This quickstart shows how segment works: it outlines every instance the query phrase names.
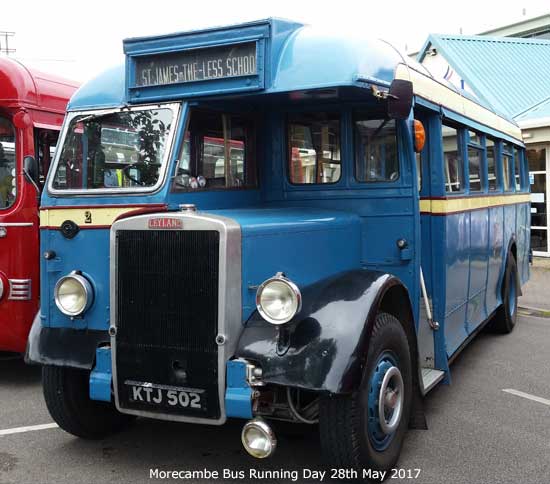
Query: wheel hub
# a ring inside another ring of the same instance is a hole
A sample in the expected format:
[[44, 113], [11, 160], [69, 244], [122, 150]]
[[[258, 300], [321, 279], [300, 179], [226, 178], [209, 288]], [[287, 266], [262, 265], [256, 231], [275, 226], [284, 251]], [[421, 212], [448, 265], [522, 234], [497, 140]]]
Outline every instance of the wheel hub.
[[403, 407], [403, 380], [400, 371], [395, 365], [388, 369], [384, 375], [380, 391], [379, 403], [378, 408], [380, 426], [384, 434], [391, 434], [398, 428], [401, 418]]
[[387, 447], [393, 438], [402, 418], [404, 403], [404, 386], [403, 379], [395, 358], [392, 354], [384, 353], [380, 358], [371, 377], [369, 388], [368, 423], [368, 434], [371, 442], [376, 450], [381, 451]]

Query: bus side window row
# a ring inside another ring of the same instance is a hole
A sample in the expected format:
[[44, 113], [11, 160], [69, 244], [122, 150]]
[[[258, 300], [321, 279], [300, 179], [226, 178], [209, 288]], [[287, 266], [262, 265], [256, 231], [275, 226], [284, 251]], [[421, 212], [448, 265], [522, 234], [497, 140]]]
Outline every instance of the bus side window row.
[[[498, 192], [501, 188], [504, 192], [517, 191], [528, 191], [528, 171], [526, 166], [524, 149], [502, 141], [490, 138], [486, 135], [444, 123], [442, 127], [442, 139], [444, 166], [445, 192], [450, 193], [462, 193], [469, 189], [469, 193]], [[465, 181], [465, 162], [468, 166], [468, 188]], [[499, 184], [499, 171], [501, 173], [502, 185]]]
[[[288, 115], [287, 121], [289, 181], [293, 184], [326, 184], [337, 183], [341, 177], [341, 126], [342, 120], [339, 113], [321, 112], [302, 112]], [[396, 121], [378, 113], [366, 112], [355, 112], [353, 118], [355, 179], [362, 183], [394, 183], [400, 177]]]

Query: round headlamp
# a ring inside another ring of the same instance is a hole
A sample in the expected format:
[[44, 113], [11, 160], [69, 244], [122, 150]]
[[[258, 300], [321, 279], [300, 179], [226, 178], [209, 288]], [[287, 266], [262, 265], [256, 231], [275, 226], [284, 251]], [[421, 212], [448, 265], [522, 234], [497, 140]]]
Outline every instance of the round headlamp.
[[252, 456], [258, 458], [265, 458], [271, 456], [275, 450], [277, 445], [277, 441], [274, 433], [268, 424], [260, 418], [255, 418], [246, 423], [241, 433], [241, 440], [247, 452]]
[[261, 316], [267, 321], [276, 325], [287, 323], [301, 310], [301, 294], [297, 285], [285, 277], [280, 272], [277, 275], [267, 280], [259, 286], [256, 296], [256, 306]]
[[68, 275], [60, 278], [56, 284], [54, 291], [54, 296], [55, 302], [60, 311], [66, 315], [73, 317], [78, 316], [85, 312], [90, 306], [93, 300], [93, 290], [89, 281], [83, 276], [75, 272], [73, 272]]

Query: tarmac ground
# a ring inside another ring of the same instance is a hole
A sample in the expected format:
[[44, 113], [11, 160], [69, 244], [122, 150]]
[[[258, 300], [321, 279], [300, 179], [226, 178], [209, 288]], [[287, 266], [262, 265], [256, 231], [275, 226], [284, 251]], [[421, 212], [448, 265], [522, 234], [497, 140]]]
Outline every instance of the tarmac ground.
[[[255, 460], [246, 454], [240, 443], [241, 421], [233, 421], [222, 427], [200, 426], [139, 419], [127, 430], [104, 440], [86, 441], [74, 437], [54, 426], [43, 401], [39, 368], [26, 366], [20, 359], [0, 360], [0, 484], [45, 484], [186, 482], [191, 483], [229, 482], [236, 483], [338, 482], [329, 475], [311, 474], [306, 472], [324, 470], [316, 433], [301, 439], [280, 438], [276, 454], [269, 460]], [[452, 384], [435, 388], [424, 400], [429, 431], [409, 430], [395, 478], [389, 483], [456, 484], [484, 483], [539, 484], [550, 482], [550, 366], [548, 358], [550, 343], [550, 319], [521, 315], [512, 335], [502, 336], [481, 332], [451, 366]], [[195, 473], [195, 477], [171, 479], [162, 477], [165, 470]], [[204, 473], [219, 471], [218, 479]], [[277, 475], [281, 470], [298, 474]], [[273, 478], [261, 474], [270, 470]]]

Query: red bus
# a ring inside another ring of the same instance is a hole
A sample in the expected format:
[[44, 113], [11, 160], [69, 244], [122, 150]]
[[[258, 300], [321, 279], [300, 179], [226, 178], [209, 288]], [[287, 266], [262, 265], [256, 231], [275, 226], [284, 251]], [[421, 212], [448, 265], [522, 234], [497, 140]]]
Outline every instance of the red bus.
[[33, 70], [12, 59], [0, 57], [0, 351], [21, 352], [25, 350], [28, 332], [39, 306], [39, 227], [38, 208], [41, 185], [45, 179], [62, 124], [68, 101], [78, 86], [74, 82]]

